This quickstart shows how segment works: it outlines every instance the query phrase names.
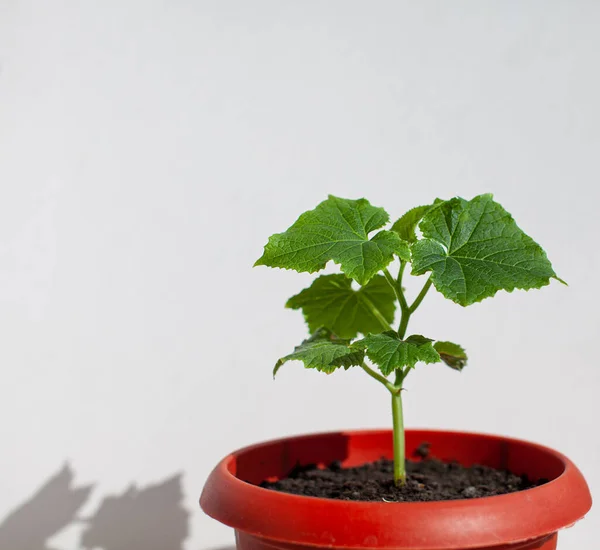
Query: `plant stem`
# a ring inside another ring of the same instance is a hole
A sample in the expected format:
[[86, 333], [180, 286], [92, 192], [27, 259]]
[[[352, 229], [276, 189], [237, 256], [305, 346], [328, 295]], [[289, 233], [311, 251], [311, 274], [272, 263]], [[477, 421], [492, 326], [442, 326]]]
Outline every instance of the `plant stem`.
[[401, 305], [401, 308], [403, 300], [406, 304], [405, 298], [400, 286], [400, 290], [395, 279], [392, 276], [387, 268], [383, 269], [383, 273], [387, 281], [392, 288], [395, 294], [398, 301]]
[[418, 307], [420, 305], [432, 284], [431, 276], [426, 282], [417, 297], [413, 303], [409, 308], [409, 313], [413, 313]]
[[[403, 383], [410, 369], [397, 369], [395, 373], [395, 381], [393, 385], [385, 378], [363, 364], [363, 368], [366, 372], [386, 386], [392, 395], [393, 439], [393, 445], [394, 463], [393, 467], [394, 481], [396, 485], [404, 485], [406, 481], [405, 460], [405, 437], [402, 400]], [[399, 327], [397, 332], [400, 339], [404, 339], [407, 329], [410, 317], [420, 305], [432, 284], [431, 276], [426, 282], [414, 301], [409, 307], [407, 303], [402, 286], [402, 280], [406, 262], [401, 260], [397, 279], [395, 282], [386, 267], [383, 272], [387, 282], [393, 287], [400, 306], [401, 316]]]
[[405, 439], [403, 418], [402, 399], [401, 394], [403, 388], [396, 388], [396, 392], [392, 392], [393, 437], [393, 445], [394, 463], [393, 467], [394, 481], [396, 485], [402, 485], [406, 482], [405, 461]]
[[367, 374], [382, 384], [391, 392], [395, 390], [394, 385], [386, 378], [372, 369], [363, 362], [360, 366]]
[[400, 339], [404, 339], [406, 332], [410, 316], [410, 311], [407, 309], [402, 309], [401, 312], [401, 316], [400, 325], [398, 329], [398, 334]]
[[407, 375], [410, 369], [406, 367], [406, 370], [401, 369], [397, 369], [395, 372], [395, 378], [394, 387], [397, 388], [402, 388], [403, 382]]
[[407, 302], [404, 293], [402, 285], [402, 281], [404, 272], [406, 265], [405, 261], [401, 260], [397, 280], [395, 287], [401, 309], [403, 310], [408, 308]]
[[404, 270], [407, 263], [401, 260], [398, 276], [395, 288], [399, 303], [401, 312], [400, 324], [397, 332], [400, 338], [403, 339], [406, 332], [411, 312], [406, 300], [402, 286], [402, 281]]

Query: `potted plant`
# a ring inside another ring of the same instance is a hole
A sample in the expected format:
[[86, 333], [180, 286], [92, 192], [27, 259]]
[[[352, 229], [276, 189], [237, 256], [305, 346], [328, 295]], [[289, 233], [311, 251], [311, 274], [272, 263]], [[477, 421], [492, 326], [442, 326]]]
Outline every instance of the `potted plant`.
[[[303, 311], [311, 336], [275, 364], [274, 374], [288, 361], [301, 361], [305, 366], [328, 374], [338, 369], [359, 368], [383, 386], [391, 397], [393, 429], [321, 434], [286, 438], [238, 450], [221, 461], [208, 479], [199, 503], [207, 514], [234, 528], [240, 550], [293, 549], [308, 547], [432, 550], [471, 549], [519, 550], [556, 548], [558, 531], [581, 519], [592, 505], [585, 479], [572, 462], [560, 453], [537, 444], [497, 436], [445, 431], [404, 430], [402, 399], [406, 379], [417, 363], [443, 362], [453, 369], [462, 370], [468, 359], [462, 346], [426, 335], [408, 334], [409, 321], [431, 288], [464, 307], [504, 291], [537, 289], [559, 279], [542, 248], [521, 230], [507, 211], [488, 194], [469, 199], [454, 198], [411, 209], [386, 230], [389, 214], [364, 199], [348, 200], [332, 196], [304, 214], [285, 232], [271, 236], [256, 264], [313, 273], [322, 270], [329, 261], [338, 265], [341, 273], [320, 275], [310, 286], [288, 300], [287, 307]], [[409, 263], [412, 276], [427, 276], [420, 292], [409, 301], [402, 282]], [[399, 266], [394, 275], [390, 265]]]

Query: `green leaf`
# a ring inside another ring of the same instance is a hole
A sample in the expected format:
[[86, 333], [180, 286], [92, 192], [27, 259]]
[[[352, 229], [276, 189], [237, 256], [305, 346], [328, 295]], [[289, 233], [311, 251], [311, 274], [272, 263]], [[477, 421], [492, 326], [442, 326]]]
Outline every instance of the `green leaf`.
[[349, 340], [339, 339], [325, 329], [319, 329], [316, 333], [296, 347], [292, 353], [280, 359], [276, 364], [273, 371], [274, 377], [283, 364], [289, 361], [297, 360], [303, 362], [306, 368], [313, 368], [322, 372], [329, 374], [341, 366], [347, 369], [352, 366], [360, 365], [364, 358], [364, 353], [360, 350], [351, 349], [349, 346]]
[[548, 285], [551, 278], [557, 278], [543, 249], [519, 228], [510, 214], [499, 204], [495, 202], [490, 194], [477, 196], [469, 202], [459, 197], [440, 203], [425, 214], [419, 225], [424, 237], [412, 245], [412, 271], [416, 276], [431, 270], [433, 286], [446, 297], [461, 305], [466, 306], [495, 295], [498, 290], [531, 289]]
[[396, 232], [381, 230], [369, 239], [369, 234], [386, 224], [390, 218], [384, 209], [372, 206], [366, 199], [353, 200], [338, 198], [330, 195], [328, 199], [322, 202], [313, 210], [304, 212], [288, 230], [270, 237], [263, 254], [255, 264], [313, 273], [322, 269], [331, 260], [340, 265], [342, 271], [362, 285], [366, 284], [376, 273], [384, 268], [393, 260], [394, 254], [407, 261], [411, 259], [407, 243], [401, 240]]
[[[395, 303], [396, 298], [394, 291], [382, 275], [376, 275], [364, 286], [357, 290], [352, 289], [352, 280], [343, 274], [321, 275], [310, 286], [288, 300], [286, 307], [294, 309], [302, 309], [310, 331], [313, 332], [320, 327], [325, 327], [341, 338], [354, 338], [359, 333], [379, 333], [390, 328], [388, 324], [394, 321]], [[382, 322], [373, 311], [374, 307], [386, 323]]]
[[459, 345], [451, 342], [443, 341], [438, 341], [433, 344], [434, 348], [438, 353], [442, 361], [455, 370], [461, 371], [467, 363], [467, 356], [465, 350]]
[[367, 357], [377, 365], [382, 373], [387, 376], [396, 370], [405, 367], [414, 368], [417, 362], [431, 363], [440, 362], [440, 357], [432, 344], [432, 340], [419, 335], [412, 335], [402, 341], [394, 331], [387, 332], [375, 335], [369, 335], [353, 344], [353, 348], [366, 351]]
[[412, 243], [417, 241], [416, 228], [423, 217], [432, 207], [432, 205], [428, 205], [424, 206], [419, 206], [412, 209], [407, 212], [393, 224], [391, 230], [396, 232], [402, 240]]

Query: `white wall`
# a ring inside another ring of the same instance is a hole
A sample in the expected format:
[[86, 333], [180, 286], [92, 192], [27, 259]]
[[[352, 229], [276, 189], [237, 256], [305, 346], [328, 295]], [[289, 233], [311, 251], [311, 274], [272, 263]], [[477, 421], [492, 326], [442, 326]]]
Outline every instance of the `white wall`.
[[[408, 425], [500, 432], [557, 447], [578, 463], [596, 494], [600, 489], [598, 328], [600, 85], [598, 70], [600, 4], [592, 1], [403, 2], [177, 1], [34, 2], [7, 0], [0, 3], [0, 302], [0, 521], [69, 460], [78, 484], [96, 484], [79, 516], [91, 515], [105, 496], [123, 493], [132, 481], [143, 487], [181, 472], [191, 530], [186, 549], [206, 550], [232, 543], [231, 532], [201, 514], [196, 501], [211, 466], [230, 450], [261, 439], [301, 432], [390, 425], [387, 399], [378, 386], [358, 370], [328, 377], [290, 365], [272, 382], [272, 362], [301, 340], [305, 331], [300, 313], [282, 309], [285, 300], [312, 277], [252, 266], [269, 234], [284, 228], [330, 193], [353, 198], [365, 196], [395, 216], [432, 198], [492, 191], [530, 234], [543, 245], [568, 288], [555, 284], [541, 291], [506, 293], [465, 310], [432, 294], [416, 318], [414, 328], [461, 342], [470, 351], [470, 365], [461, 375], [439, 366], [422, 367], [411, 376], [406, 402]], [[599, 510], [562, 536], [561, 550], [594, 550], [600, 522]], [[58, 550], [76, 549], [81, 526], [73, 523], [49, 542]]]

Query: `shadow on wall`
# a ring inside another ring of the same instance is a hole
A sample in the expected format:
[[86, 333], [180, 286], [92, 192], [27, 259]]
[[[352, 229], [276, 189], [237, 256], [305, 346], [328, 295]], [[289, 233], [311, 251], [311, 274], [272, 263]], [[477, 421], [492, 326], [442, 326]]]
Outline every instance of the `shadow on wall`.
[[47, 545], [49, 539], [71, 524], [85, 525], [80, 540], [80, 549], [125, 550], [139, 549], [150, 550], [182, 550], [184, 542], [188, 535], [188, 513], [182, 504], [181, 475], [177, 474], [161, 482], [138, 489], [133, 485], [119, 496], [109, 496], [103, 499], [97, 510], [89, 518], [79, 518], [78, 513], [90, 496], [94, 486], [73, 487], [74, 474], [69, 465], [65, 465], [57, 474], [52, 477], [27, 501], [18, 507], [0, 522], [0, 549], [29, 550], [51, 550]]

